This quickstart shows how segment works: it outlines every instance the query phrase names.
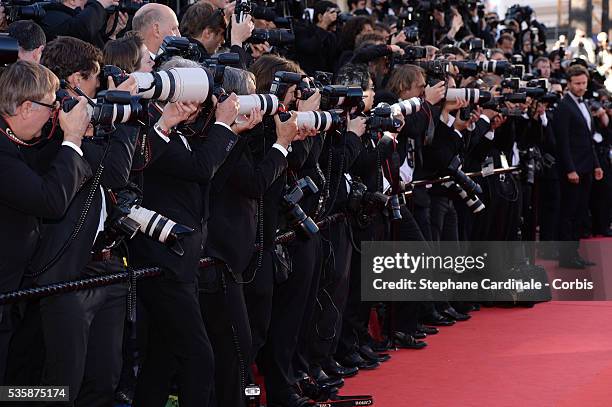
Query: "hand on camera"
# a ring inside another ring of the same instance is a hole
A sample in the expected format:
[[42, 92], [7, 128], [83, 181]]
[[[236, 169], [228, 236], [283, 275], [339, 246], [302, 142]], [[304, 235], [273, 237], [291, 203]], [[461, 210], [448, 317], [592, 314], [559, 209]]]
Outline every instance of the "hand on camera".
[[230, 125], [235, 134], [241, 134], [242, 132], [250, 130], [254, 128], [258, 124], [262, 122], [263, 118], [263, 112], [259, 109], [253, 108], [250, 113], [251, 114], [247, 117], [243, 115], [238, 116], [234, 124]]
[[257, 44], [251, 44], [251, 55], [254, 61], [255, 60], [256, 60], [261, 56], [269, 52], [270, 52], [271, 48], [272, 48], [268, 42], [263, 42], [265, 43]]
[[432, 105], [439, 103], [445, 96], [446, 91], [444, 82], [439, 82], [433, 86], [427, 86], [425, 89], [425, 100]]
[[507, 118], [508, 117], [500, 114], [497, 114], [492, 120], [491, 126], [492, 130], [495, 130], [500, 127], [506, 122]]
[[78, 146], [81, 146], [81, 141], [90, 123], [91, 116], [87, 106], [87, 99], [83, 96], [78, 97], [79, 102], [67, 113], [60, 109], [59, 116], [59, 123], [64, 135], [64, 141], [69, 141]]
[[[110, 39], [116, 39], [117, 34], [121, 32], [126, 27], [129, 18], [127, 12], [117, 12], [119, 13], [114, 13], [109, 16], [107, 20], [107, 34]], [[117, 23], [115, 24], [115, 19], [117, 19]], [[115, 25], [114, 31], [113, 28], [114, 24]]]
[[391, 38], [391, 45], [395, 45], [399, 43], [402, 43], [406, 41], [406, 36], [404, 31], [402, 30]]
[[276, 127], [276, 132], [277, 138], [276, 142], [281, 145], [287, 150], [290, 144], [298, 134], [297, 116], [296, 112], [291, 111], [290, 113], [291, 117], [287, 120], [283, 122], [278, 115], [274, 115], [274, 119]]
[[128, 91], [132, 95], [137, 94], [138, 90], [138, 84], [135, 78], [131, 76], [123, 82], [118, 86], [115, 85], [113, 80], [110, 75], [108, 78], [108, 90]]
[[192, 114], [196, 112], [199, 106], [199, 102], [177, 102], [173, 103], [167, 103], [164, 107], [161, 118], [159, 119], [158, 124], [164, 132], [168, 132], [177, 125], [187, 120]]
[[118, 6], [119, 4], [119, 0], [97, 0], [103, 7], [104, 8], [106, 9], [113, 6]]
[[318, 130], [316, 129], [307, 127], [304, 125], [305, 126], [298, 127], [298, 131], [296, 136], [293, 141], [300, 141], [304, 140], [308, 137], [312, 137], [317, 135], [318, 134]]
[[351, 132], [355, 134], [359, 137], [360, 137], [365, 133], [366, 129], [366, 118], [362, 116], [358, 116], [354, 118], [354, 119], [350, 120], [352, 119], [347, 120], [347, 132]]
[[318, 110], [320, 105], [321, 95], [317, 88], [314, 93], [306, 100], [297, 100], [297, 111], [314, 111]]
[[215, 116], [217, 122], [221, 122], [226, 124], [230, 126], [234, 123], [238, 114], [239, 109], [240, 105], [238, 98], [234, 92], [221, 103], [217, 103], [216, 107]]
[[232, 16], [231, 35], [231, 46], [235, 45], [240, 46], [250, 37], [253, 30], [254, 26], [251, 15], [247, 15], [242, 22], [237, 22], [237, 18], [235, 14]]

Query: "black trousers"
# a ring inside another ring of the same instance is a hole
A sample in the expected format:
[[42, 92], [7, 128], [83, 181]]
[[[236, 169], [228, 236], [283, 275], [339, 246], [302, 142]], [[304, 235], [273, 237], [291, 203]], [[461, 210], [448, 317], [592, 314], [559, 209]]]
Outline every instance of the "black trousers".
[[434, 241], [458, 241], [458, 225], [457, 214], [454, 207], [453, 202], [450, 198], [442, 195], [431, 194], [430, 220], [432, 239]]
[[362, 241], [373, 240], [378, 241], [387, 239], [389, 235], [389, 222], [387, 217], [382, 214], [377, 214], [372, 223], [365, 229], [359, 229], [357, 226], [352, 228], [355, 246], [360, 250], [354, 249], [351, 259], [351, 267], [349, 277], [349, 288], [347, 301], [343, 316], [341, 334], [338, 344], [336, 355], [338, 359], [342, 358], [357, 350], [360, 345], [368, 343], [371, 339], [368, 330], [369, 319], [372, 303], [361, 301], [361, 261], [360, 244]]
[[337, 349], [342, 327], [342, 318], [347, 302], [349, 287], [349, 274], [353, 249], [350, 240], [350, 225], [346, 219], [341, 222], [330, 224], [328, 228], [322, 231], [323, 240], [329, 240], [329, 245], [323, 244], [323, 264], [318, 295], [318, 306], [315, 310], [313, 321], [313, 327], [316, 333], [311, 337], [310, 360], [311, 367], [319, 365], [324, 360], [334, 355]]
[[604, 178], [599, 181], [593, 181], [590, 203], [590, 207], [592, 216], [592, 233], [595, 235], [600, 235], [606, 233], [610, 228], [610, 223], [611, 219], [610, 214], [610, 209], [612, 201], [612, 170], [607, 157], [600, 157], [600, 162], [602, 162], [602, 168], [604, 172]]
[[560, 196], [560, 184], [558, 178], [541, 178], [539, 182], [539, 207], [540, 211], [539, 216], [540, 222], [540, 241], [554, 241], [558, 240], [559, 232]]
[[216, 265], [201, 270], [199, 281], [200, 297], [200, 307], [215, 356], [217, 362], [215, 366], [215, 397], [217, 406], [238, 407], [245, 407], [244, 391], [249, 379], [249, 366], [251, 354], [251, 332], [243, 292], [243, 286], [237, 282], [225, 265]]
[[[126, 309], [126, 300], [127, 288], [123, 283], [44, 298], [40, 302], [40, 313], [44, 343], [46, 351], [42, 380], [42, 385], [61, 385], [70, 387], [70, 405], [87, 407], [94, 406], [114, 407], [114, 393], [121, 374], [123, 333]], [[86, 266], [85, 275], [101, 275], [124, 271], [120, 258], [112, 256], [110, 260], [91, 262]]]
[[193, 282], [179, 282], [164, 276], [139, 281], [138, 292], [147, 310], [149, 326], [147, 354], [138, 378], [133, 407], [161, 407], [166, 406], [173, 378], [178, 385], [178, 395], [182, 407], [206, 407], [212, 405], [214, 382], [214, 361], [212, 347], [205, 329], [198, 299], [198, 289], [195, 277]]
[[592, 173], [581, 173], [579, 176], [580, 180], [578, 184], [572, 184], [567, 181], [566, 175], [560, 181], [561, 200], [559, 240], [562, 241], [559, 256], [560, 261], [568, 261], [577, 255], [580, 237], [582, 232], [582, 222], [588, 210], [588, 204], [592, 182]]
[[294, 383], [293, 361], [298, 344], [298, 338], [303, 327], [304, 316], [308, 309], [312, 310], [316, 296], [316, 290], [311, 290], [314, 275], [320, 267], [320, 236], [316, 235], [305, 241], [297, 240], [287, 246], [292, 265], [292, 270], [286, 281], [278, 283], [274, 286], [272, 301], [272, 309], [269, 330], [266, 342], [260, 353], [258, 360], [258, 365], [265, 377], [267, 396], [270, 400], [275, 400], [293, 392], [292, 387]]

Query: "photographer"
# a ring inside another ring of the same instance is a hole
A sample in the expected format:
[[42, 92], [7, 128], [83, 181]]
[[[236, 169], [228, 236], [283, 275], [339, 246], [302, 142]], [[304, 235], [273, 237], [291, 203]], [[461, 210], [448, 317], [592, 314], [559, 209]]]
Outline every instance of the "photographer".
[[[86, 138], [81, 147], [85, 158], [95, 173], [94, 179], [82, 187], [61, 219], [44, 225], [44, 238], [40, 243], [29, 267], [28, 274], [39, 285], [67, 281], [125, 271], [125, 252], [106, 245], [107, 217], [111, 210], [113, 195], [108, 191], [123, 188], [127, 183], [139, 127], [126, 125], [117, 125], [115, 130], [107, 132], [96, 127], [96, 140]], [[42, 381], [44, 385], [59, 384], [71, 387], [70, 400], [76, 405], [99, 406], [108, 405], [113, 399], [121, 368], [122, 356], [121, 350], [125, 310], [126, 285], [119, 284], [110, 286], [43, 298], [40, 302], [40, 315], [46, 352]], [[98, 76], [101, 53], [92, 45], [70, 37], [61, 37], [48, 44], [43, 53], [42, 62], [60, 78], [67, 81], [71, 87], [81, 87], [88, 97], [94, 97], [98, 86]], [[39, 171], [46, 171], [52, 158], [62, 153], [61, 138], [54, 134], [48, 134], [48, 139], [36, 147], [31, 156]], [[67, 346], [72, 352], [65, 352]]]
[[[217, 52], [225, 41], [225, 37], [227, 25], [221, 9], [215, 9], [209, 3], [200, 2], [190, 7], [182, 18], [180, 26], [181, 31], [192, 43], [196, 44], [200, 54], [199, 62], [203, 62]], [[243, 22], [238, 23], [234, 14], [230, 34], [231, 45], [230, 52], [234, 52], [239, 54], [242, 68], [246, 68], [248, 64], [248, 58], [243, 48], [243, 43], [249, 38], [254, 27], [251, 16], [247, 15]]]
[[297, 60], [308, 75], [313, 75], [315, 71], [323, 71], [330, 72], [334, 71], [337, 56], [336, 51], [336, 37], [335, 33], [337, 16], [340, 11], [335, 3], [325, 0], [321, 0], [314, 4], [313, 24], [309, 24], [304, 22], [295, 25], [295, 43]]
[[[199, 281], [201, 310], [216, 358], [221, 362], [215, 365], [216, 398], [218, 405], [240, 407], [244, 406], [244, 386], [249, 383], [251, 333], [242, 286], [255, 278], [255, 274], [261, 272], [259, 264], [249, 268], [251, 258], [261, 259], [263, 247], [254, 251], [255, 245], [264, 243], [257, 236], [257, 229], [262, 226], [263, 214], [258, 212], [262, 209], [262, 198], [265, 192], [287, 168], [286, 152], [297, 133], [296, 115], [284, 123], [275, 115], [277, 140], [275, 145], [260, 162], [256, 162], [248, 146], [250, 130], [262, 120], [263, 112], [254, 109], [248, 117], [242, 117], [240, 123], [233, 124], [236, 131], [243, 135], [213, 179], [211, 186], [209, 232], [203, 255], [213, 257], [219, 263], [201, 270]], [[241, 95], [255, 94], [254, 74], [233, 68], [226, 67], [223, 84], [225, 90]], [[236, 341], [228, 341], [233, 336]]]
[[41, 27], [31, 20], [20, 20], [9, 24], [8, 31], [10, 37], [17, 39], [19, 45], [18, 54], [18, 59], [24, 61], [39, 63], [46, 43], [46, 39], [45, 34]]
[[[43, 126], [56, 112], [55, 93], [59, 86], [58, 78], [44, 66], [19, 60], [7, 68], [0, 78], [3, 91], [0, 96], [0, 141], [2, 185], [0, 196], [0, 216], [6, 232], [0, 250], [3, 268], [0, 290], [6, 292], [18, 289], [39, 239], [42, 217], [51, 220], [63, 217], [80, 187], [92, 175], [91, 166], [84, 160], [80, 145], [89, 119], [84, 99], [69, 113], [59, 112], [58, 119], [64, 134], [57, 155], [50, 161], [46, 171], [38, 173], [28, 165], [23, 154], [32, 141], [40, 137]], [[10, 306], [2, 306], [0, 310], [0, 380], [4, 380], [9, 341], [18, 321], [13, 320]]]
[[147, 311], [149, 328], [148, 347], [146, 357], [139, 375], [134, 398], [134, 406], [164, 406], [168, 398], [172, 379], [176, 377], [181, 406], [208, 406], [212, 401], [214, 381], [214, 364], [212, 348], [203, 322], [197, 293], [197, 277], [202, 246], [206, 240], [206, 220], [208, 216], [208, 203], [204, 191], [235, 145], [238, 138], [230, 127], [235, 121], [239, 107], [236, 95], [232, 95], [214, 109], [215, 122], [202, 133], [199, 129], [188, 141], [175, 127], [182, 123], [188, 124], [198, 120], [206, 120], [208, 113], [198, 102], [184, 102], [166, 103], [160, 118], [147, 134], [148, 159], [142, 172], [144, 194], [142, 206], [167, 216], [176, 222], [191, 228], [193, 232], [182, 238], [183, 255], [171, 250], [160, 242], [138, 234], [129, 244], [135, 267], [159, 266], [165, 269], [164, 276], [140, 281], [138, 291]]
[[170, 36], [180, 36], [179, 25], [176, 15], [172, 9], [162, 4], [154, 3], [149, 3], [144, 5], [136, 12], [132, 21], [132, 27], [135, 32], [139, 33], [153, 60], [157, 55], [165, 37]]
[[50, 42], [58, 36], [71, 36], [90, 43], [101, 49], [108, 38], [105, 32], [107, 21], [107, 11], [110, 7], [118, 5], [118, 0], [64, 0], [61, 2], [49, 4], [45, 9], [46, 12], [41, 21], [41, 26]]
[[150, 72], [153, 70], [154, 62], [150, 54], [141, 37], [135, 31], [127, 34], [119, 39], [107, 42], [103, 51], [103, 59], [105, 65], [114, 65], [128, 73], [137, 72]]

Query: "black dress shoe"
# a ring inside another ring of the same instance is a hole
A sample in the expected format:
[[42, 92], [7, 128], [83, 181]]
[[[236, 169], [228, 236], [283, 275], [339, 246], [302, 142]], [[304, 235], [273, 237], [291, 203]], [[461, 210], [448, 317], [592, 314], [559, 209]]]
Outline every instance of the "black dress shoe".
[[352, 367], [356, 367], [362, 370], [372, 370], [378, 368], [380, 365], [380, 363], [376, 361], [371, 361], [363, 359], [357, 352], [353, 352], [343, 358], [339, 361], [343, 366]]
[[436, 312], [432, 313], [430, 316], [423, 320], [424, 325], [439, 326], [450, 326], [454, 325], [455, 321], [445, 317], [436, 311]]
[[579, 261], [577, 260], [579, 259], [573, 258], [575, 259], [560, 261], [559, 264], [560, 269], [561, 268], [574, 269], [584, 269], [586, 268], [585, 264]]
[[453, 308], [454, 307], [450, 307], [443, 311], [443, 315], [444, 315], [456, 321], [465, 321], [471, 318], [471, 316], [467, 314], [460, 313]]
[[327, 375], [331, 377], [335, 377], [346, 378], [355, 376], [358, 372], [359, 369], [356, 367], [346, 367], [341, 365], [336, 361], [332, 358], [322, 362], [322, 369]]
[[411, 334], [415, 339], [424, 339], [428, 336], [427, 335], [425, 332], [417, 330], [417, 331]]
[[388, 354], [384, 353], [377, 353], [372, 350], [370, 346], [366, 345], [362, 345], [359, 349], [359, 353], [365, 360], [377, 362], [385, 362], [387, 361], [392, 357]]
[[395, 344], [398, 348], [409, 349], [421, 349], [427, 346], [427, 343], [422, 341], [418, 341], [412, 336], [408, 334], [401, 332], [394, 332], [394, 336]]
[[370, 346], [374, 352], [386, 352], [390, 350], [395, 350], [393, 344], [392, 340], [388, 338], [387, 338], [380, 341], [371, 341]]
[[434, 327], [430, 327], [420, 324], [418, 324], [417, 327], [417, 332], [421, 332], [426, 334], [427, 335], [434, 335], [439, 333], [439, 331], [438, 329]]
[[320, 385], [333, 387], [340, 388], [344, 385], [344, 379], [341, 377], [330, 377], [323, 371], [321, 367], [317, 366], [310, 370], [310, 375], [315, 382]]

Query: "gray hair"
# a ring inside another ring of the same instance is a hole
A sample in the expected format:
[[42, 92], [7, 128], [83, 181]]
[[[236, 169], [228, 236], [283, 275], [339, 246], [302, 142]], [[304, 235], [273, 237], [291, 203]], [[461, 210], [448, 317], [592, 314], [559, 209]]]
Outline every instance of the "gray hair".
[[197, 62], [187, 59], [180, 57], [176, 56], [165, 62], [160, 66], [160, 70], [164, 70], [165, 71], [169, 70], [173, 68], [201, 68], [202, 66]]
[[228, 94], [233, 92], [238, 95], [247, 95], [255, 92], [256, 84], [255, 75], [251, 72], [236, 68], [230, 67], [226, 67], [225, 72], [224, 70], [223, 85], [224, 89]]

